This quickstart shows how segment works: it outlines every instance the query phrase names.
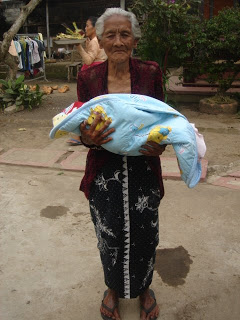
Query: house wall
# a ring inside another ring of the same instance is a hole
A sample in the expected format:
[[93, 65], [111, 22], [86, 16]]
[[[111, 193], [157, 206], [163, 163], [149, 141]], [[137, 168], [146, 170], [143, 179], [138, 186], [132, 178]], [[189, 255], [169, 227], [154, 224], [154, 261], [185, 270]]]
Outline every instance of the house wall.
[[234, 1], [232, 0], [217, 0], [216, 2], [215, 0], [214, 9], [214, 15], [217, 15], [218, 11], [219, 11], [225, 7], [232, 7], [234, 5]]
[[[104, 12], [107, 7], [119, 7], [120, 5], [125, 3], [126, 8], [130, 7], [132, 0], [65, 0], [61, 1], [57, 0], [48, 0], [49, 16], [49, 21], [50, 35], [55, 36], [60, 32], [65, 32], [65, 28], [61, 25], [64, 23], [68, 25], [73, 30], [72, 22], [76, 22], [79, 28], [84, 29], [86, 20], [90, 16], [99, 16]], [[46, 0], [42, 0], [42, 1], [29, 16], [23, 27], [19, 31], [19, 33], [35, 33], [40, 32], [46, 37]], [[16, 0], [2, 1], [0, 0], [0, 14], [2, 14], [7, 23], [12, 24], [20, 14], [20, 7], [29, 2], [29, 0]], [[7, 29], [2, 32], [7, 31]]]
[[211, 14], [216, 15], [217, 15], [219, 11], [223, 9], [225, 7], [231, 7], [237, 2], [233, 0], [204, 0], [204, 16], [207, 20], [208, 19], [211, 17]]
[[[98, 16], [102, 14], [106, 7], [111, 6], [119, 6], [121, 1], [117, 0], [106, 1], [102, 0], [96, 1], [91, 0], [91, 1], [86, 0], [80, 1], [68, 1], [49, 1], [49, 27], [51, 36], [56, 36], [57, 33], [66, 31], [62, 24], [63, 23], [67, 24], [73, 30], [72, 22], [76, 22], [78, 27], [84, 29], [86, 20], [90, 16]], [[46, 37], [46, 8], [44, 2], [36, 8], [31, 14], [25, 24], [25, 29], [27, 26], [28, 32], [41, 32]]]

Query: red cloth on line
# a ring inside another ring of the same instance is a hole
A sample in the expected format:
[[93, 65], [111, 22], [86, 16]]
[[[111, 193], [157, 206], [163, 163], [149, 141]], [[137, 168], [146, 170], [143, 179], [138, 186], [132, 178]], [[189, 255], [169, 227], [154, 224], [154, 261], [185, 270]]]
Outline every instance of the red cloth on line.
[[[149, 96], [160, 100], [164, 99], [162, 88], [162, 73], [157, 63], [150, 61], [146, 61], [144, 62], [140, 60], [130, 58], [131, 94], [140, 94]], [[108, 72], [108, 60], [98, 65], [91, 67], [84, 71], [80, 71], [78, 74], [77, 88], [78, 100], [84, 102], [88, 101], [93, 98], [99, 95], [108, 94], [107, 84]], [[85, 174], [81, 182], [80, 190], [84, 192], [87, 199], [88, 199], [91, 185], [99, 170], [109, 161], [111, 161], [111, 152], [104, 150], [98, 150], [90, 149], [87, 156]], [[148, 161], [149, 165], [158, 178], [161, 197], [164, 195], [164, 189], [162, 177], [162, 173], [160, 159], [159, 157], [152, 157], [142, 156]]]

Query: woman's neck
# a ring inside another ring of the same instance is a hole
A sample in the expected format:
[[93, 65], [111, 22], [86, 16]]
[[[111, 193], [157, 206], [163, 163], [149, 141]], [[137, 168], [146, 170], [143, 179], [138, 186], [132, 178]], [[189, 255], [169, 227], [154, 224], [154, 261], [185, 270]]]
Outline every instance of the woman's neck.
[[95, 32], [89, 36], [90, 41], [91, 40], [95, 37], [96, 37], [96, 32]]
[[127, 77], [125, 76], [129, 74], [130, 67], [129, 66], [129, 60], [125, 62], [119, 63], [115, 63], [114, 61], [110, 61], [109, 59], [108, 64], [108, 76], [115, 78], [121, 79], [122, 78]]
[[117, 64], [113, 62], [109, 61], [108, 64], [108, 93], [131, 93], [131, 80], [129, 64], [129, 59], [127, 62], [119, 63]]

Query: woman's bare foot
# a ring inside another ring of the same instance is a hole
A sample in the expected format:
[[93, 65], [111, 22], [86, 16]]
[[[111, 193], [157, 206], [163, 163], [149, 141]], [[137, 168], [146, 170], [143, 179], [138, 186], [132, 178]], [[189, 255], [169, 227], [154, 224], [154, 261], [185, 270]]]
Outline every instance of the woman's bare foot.
[[[101, 314], [105, 315], [111, 319], [116, 320], [121, 320], [118, 309], [118, 296], [115, 290], [108, 289], [107, 294], [104, 298], [101, 306], [100, 309]], [[114, 310], [111, 312], [104, 307], [104, 305], [110, 309]]]
[[[142, 307], [140, 316], [140, 320], [148, 320], [155, 319], [158, 317], [159, 313], [159, 307], [156, 303], [155, 297], [153, 291], [149, 292], [151, 291], [148, 289], [139, 297], [140, 299], [140, 303], [141, 307]], [[149, 312], [146, 312], [147, 311]]]

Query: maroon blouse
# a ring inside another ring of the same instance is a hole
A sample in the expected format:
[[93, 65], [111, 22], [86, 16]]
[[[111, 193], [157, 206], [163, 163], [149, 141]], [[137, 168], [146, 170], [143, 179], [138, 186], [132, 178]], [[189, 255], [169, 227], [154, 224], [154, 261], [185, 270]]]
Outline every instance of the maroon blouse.
[[[150, 96], [163, 101], [162, 80], [162, 73], [157, 63], [148, 61], [144, 62], [140, 60], [130, 58], [131, 93], [136, 94], [140, 94]], [[93, 98], [99, 95], [108, 94], [107, 84], [108, 72], [108, 60], [98, 65], [89, 68], [85, 71], [80, 71], [78, 74], [77, 88], [78, 100], [84, 102], [88, 101]], [[91, 184], [99, 171], [108, 161], [111, 161], [112, 153], [105, 150], [100, 150], [90, 149], [87, 156], [85, 174], [81, 182], [80, 189], [88, 199], [90, 190]], [[161, 166], [159, 157], [153, 157], [145, 156], [152, 170], [157, 176], [159, 182], [161, 198], [164, 194], [164, 190], [162, 178]]]

